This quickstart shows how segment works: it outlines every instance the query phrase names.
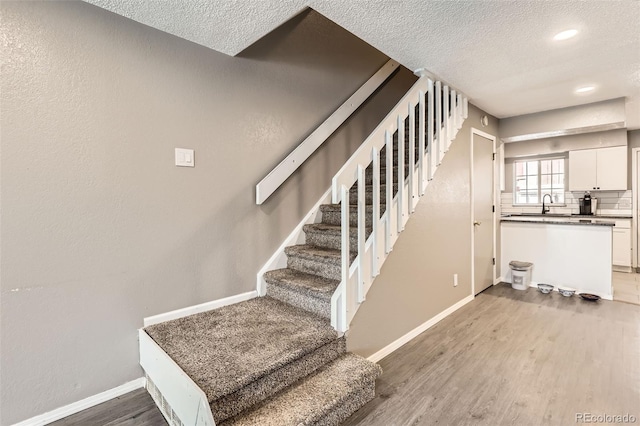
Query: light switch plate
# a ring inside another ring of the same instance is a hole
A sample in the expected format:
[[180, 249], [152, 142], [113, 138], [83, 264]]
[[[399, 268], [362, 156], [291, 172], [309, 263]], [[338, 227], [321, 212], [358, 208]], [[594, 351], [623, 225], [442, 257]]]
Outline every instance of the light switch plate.
[[195, 150], [191, 149], [175, 148], [175, 165], [181, 167], [195, 167], [195, 162], [194, 151]]

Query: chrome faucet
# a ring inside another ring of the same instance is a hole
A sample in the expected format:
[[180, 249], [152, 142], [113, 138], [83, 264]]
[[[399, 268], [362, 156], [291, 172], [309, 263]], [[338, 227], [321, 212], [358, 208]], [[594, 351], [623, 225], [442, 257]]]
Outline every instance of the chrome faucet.
[[550, 211], [550, 207], [545, 205], [545, 198], [548, 196], [551, 204], [553, 202], [552, 198], [550, 194], [544, 194], [542, 201], [542, 214], [545, 214], [549, 212]]

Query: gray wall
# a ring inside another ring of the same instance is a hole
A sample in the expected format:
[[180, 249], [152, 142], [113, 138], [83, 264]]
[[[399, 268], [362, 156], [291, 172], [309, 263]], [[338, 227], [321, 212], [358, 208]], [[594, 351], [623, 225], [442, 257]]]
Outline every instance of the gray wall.
[[[491, 116], [489, 127], [480, 128], [479, 121], [484, 112], [470, 104], [469, 116], [427, 190], [409, 221], [368, 294], [366, 302], [359, 309], [348, 333], [348, 349], [366, 356], [371, 355], [457, 302], [471, 294], [470, 181], [470, 128], [473, 126], [497, 137], [497, 120]], [[455, 273], [459, 274], [459, 285], [453, 288], [453, 277]]]
[[526, 139], [531, 139], [551, 136], [552, 135], [542, 136], [545, 134], [570, 131], [574, 133], [582, 133], [623, 127], [626, 119], [625, 104], [625, 98], [616, 99], [571, 107], [506, 118], [501, 120], [499, 125], [500, 137], [505, 140], [516, 137], [527, 136]]
[[631, 131], [627, 132], [628, 147], [631, 149], [632, 148], [636, 148], [640, 147], [640, 130], [633, 130], [635, 131]]
[[633, 157], [632, 148], [640, 148], [640, 130], [635, 130], [627, 132], [628, 150], [628, 162], [627, 169], [629, 174], [628, 179], [628, 189], [632, 189], [632, 179], [635, 172], [632, 168], [632, 155]]
[[[140, 377], [136, 333], [145, 317], [255, 289], [256, 273], [330, 184], [335, 172], [416, 79], [404, 69], [372, 99], [263, 206], [256, 206], [254, 185], [389, 58], [314, 12], [303, 13], [236, 57], [228, 57], [81, 2], [1, 2], [3, 42], [1, 88], [1, 288], [1, 425], [11, 424], [117, 386]], [[174, 147], [195, 148], [196, 168], [175, 168]]]
[[528, 141], [505, 143], [505, 158], [521, 157], [561, 153], [576, 150], [627, 145], [627, 133], [626, 129], [617, 129], [608, 131], [585, 134], [562, 136]]

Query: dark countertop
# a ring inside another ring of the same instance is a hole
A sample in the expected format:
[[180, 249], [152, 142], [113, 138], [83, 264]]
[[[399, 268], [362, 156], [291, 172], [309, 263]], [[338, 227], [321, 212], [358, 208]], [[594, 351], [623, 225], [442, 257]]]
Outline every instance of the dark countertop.
[[604, 226], [608, 226], [612, 227], [615, 226], [615, 221], [611, 219], [605, 220], [600, 220], [601, 217], [597, 218], [590, 217], [586, 219], [581, 217], [568, 217], [570, 216], [562, 217], [524, 216], [511, 216], [501, 218], [501, 222], [515, 222], [526, 223], [547, 224], [570, 225]]
[[577, 218], [600, 219], [618, 219], [623, 220], [628, 219], [632, 219], [633, 217], [629, 215], [591, 215], [569, 214], [565, 214], [549, 213], [545, 214], [537, 213], [510, 213], [502, 215], [502, 218], [520, 217], [537, 218]]
[[577, 215], [571, 215], [571, 217], [584, 218], [605, 219], [619, 219], [621, 220], [632, 219], [632, 216], [609, 215], [579, 215], [575, 214]]

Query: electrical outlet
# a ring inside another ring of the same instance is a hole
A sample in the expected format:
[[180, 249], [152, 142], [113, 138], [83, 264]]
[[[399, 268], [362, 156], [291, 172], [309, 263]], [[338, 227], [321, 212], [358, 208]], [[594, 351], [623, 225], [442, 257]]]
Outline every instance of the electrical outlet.
[[453, 285], [455, 288], [458, 284], [458, 274], [454, 274], [453, 277]]

